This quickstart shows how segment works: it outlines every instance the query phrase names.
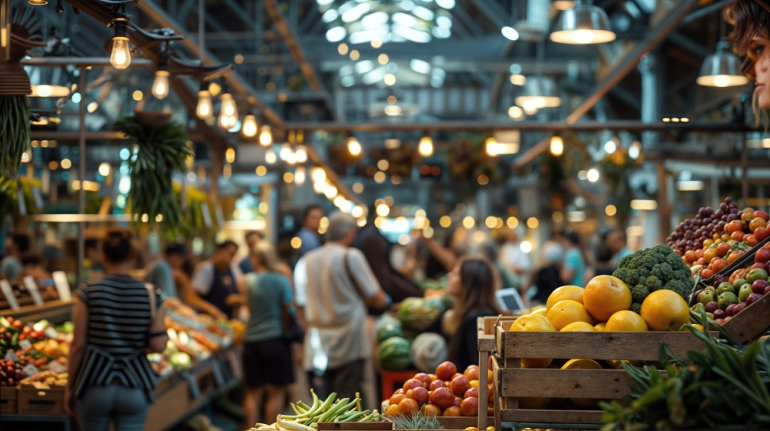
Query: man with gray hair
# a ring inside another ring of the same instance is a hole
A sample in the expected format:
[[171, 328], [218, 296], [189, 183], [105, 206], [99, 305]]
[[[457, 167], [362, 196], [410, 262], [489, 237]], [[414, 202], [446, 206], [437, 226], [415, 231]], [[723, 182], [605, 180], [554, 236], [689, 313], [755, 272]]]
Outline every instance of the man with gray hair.
[[356, 219], [347, 213], [335, 212], [330, 217], [326, 235], [328, 240], [325, 245], [306, 254], [300, 261], [295, 269], [295, 281], [298, 305], [304, 305], [309, 335], [305, 341], [304, 368], [309, 371], [314, 370], [318, 375], [322, 372], [326, 392], [337, 392], [339, 398], [355, 398], [355, 392], [363, 392], [364, 370], [365, 363], [372, 357], [372, 346], [366, 331], [367, 307], [384, 308], [388, 305], [388, 298], [381, 288], [362, 252], [352, 247], [358, 228]]

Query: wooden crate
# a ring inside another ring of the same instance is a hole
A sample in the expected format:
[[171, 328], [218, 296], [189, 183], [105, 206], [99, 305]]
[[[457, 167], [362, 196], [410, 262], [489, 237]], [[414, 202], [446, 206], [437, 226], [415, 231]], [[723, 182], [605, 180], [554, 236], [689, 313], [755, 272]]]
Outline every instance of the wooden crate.
[[753, 341], [765, 334], [770, 328], [770, 294], [764, 296], [733, 317], [729, 321], [724, 323], [722, 327], [727, 333], [731, 337], [736, 341], [743, 344]]
[[388, 420], [383, 422], [355, 423], [329, 423], [319, 422], [317, 430], [321, 431], [341, 430], [354, 431], [389, 431], [393, 430], [394, 424]]
[[48, 390], [40, 390], [32, 387], [24, 388], [19, 387], [17, 396], [18, 404], [17, 412], [21, 415], [41, 415], [45, 416], [54, 415], [60, 415], [64, 414], [64, 388], [55, 387]]
[[[521, 358], [553, 358], [555, 362], [572, 359], [658, 361], [660, 346], [665, 343], [676, 357], [685, 359], [687, 350], [704, 350], [704, 344], [688, 331], [670, 332], [509, 332], [497, 324], [495, 346], [499, 355], [493, 363], [495, 391], [501, 403], [501, 412], [495, 416], [496, 429], [500, 429], [500, 422], [563, 424], [600, 424], [602, 414], [600, 410], [574, 410], [566, 403], [566, 399], [591, 399], [618, 400], [631, 393], [632, 381], [623, 369], [580, 370], [562, 370], [558, 368], [521, 369]], [[519, 409], [519, 398], [541, 398], [564, 399], [565, 403], [554, 409]]]
[[15, 414], [17, 411], [17, 396], [18, 392], [17, 387], [9, 387], [0, 387], [0, 414]]

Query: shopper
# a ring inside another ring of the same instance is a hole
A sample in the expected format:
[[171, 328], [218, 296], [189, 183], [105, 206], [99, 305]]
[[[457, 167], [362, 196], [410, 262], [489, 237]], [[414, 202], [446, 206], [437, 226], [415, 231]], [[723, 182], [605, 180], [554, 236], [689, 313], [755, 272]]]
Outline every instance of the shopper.
[[294, 375], [291, 342], [286, 339], [287, 329], [290, 316], [294, 311], [291, 287], [288, 279], [277, 271], [278, 258], [272, 245], [266, 241], [259, 241], [251, 251], [252, 266], [254, 271], [245, 276], [247, 303], [250, 313], [245, 338], [243, 361], [245, 386], [244, 408], [246, 415], [246, 425], [250, 427], [256, 423], [259, 410], [266, 395], [265, 418], [264, 422], [272, 422], [286, 407], [285, 402], [289, 385], [294, 382]]
[[503, 289], [511, 288], [518, 289], [522, 286], [520, 277], [514, 272], [510, 271], [501, 264], [499, 258], [499, 252], [497, 242], [493, 241], [487, 241], [479, 245], [479, 251], [481, 255], [490, 261], [499, 275], [501, 283], [500, 288]]
[[603, 242], [612, 255], [611, 260], [612, 265], [617, 266], [620, 260], [624, 257], [633, 253], [627, 245], [627, 237], [625, 232], [621, 229], [613, 229], [604, 234]]
[[22, 283], [24, 277], [31, 276], [36, 280], [44, 280], [49, 282], [52, 281], [52, 274], [46, 270], [41, 257], [36, 254], [27, 254], [21, 258], [22, 269], [17, 276], [17, 282]]
[[447, 316], [446, 327], [452, 335], [449, 347], [449, 359], [462, 371], [470, 365], [478, 365], [478, 335], [477, 321], [478, 317], [499, 315], [501, 311], [498, 305], [495, 294], [500, 285], [500, 279], [492, 263], [487, 258], [463, 258], [448, 275], [446, 293], [457, 298], [457, 302], [451, 314]]
[[770, 0], [730, 0], [724, 11], [725, 20], [732, 26], [733, 30], [728, 37], [735, 52], [742, 56], [746, 56], [742, 71], [749, 79], [755, 82], [754, 110], [757, 117], [767, 121], [768, 117], [766, 111], [770, 110], [770, 48]]
[[245, 241], [248, 249], [247, 255], [243, 258], [239, 264], [239, 268], [244, 275], [248, 274], [254, 271], [252, 264], [252, 258], [251, 253], [254, 249], [257, 244], [264, 239], [264, 235], [257, 231], [248, 231], [245, 236]]
[[421, 231], [419, 238], [420, 243], [428, 250], [428, 256], [426, 261], [425, 274], [428, 279], [438, 279], [446, 275], [456, 264], [461, 255], [456, 246], [456, 237], [458, 230], [454, 231], [445, 231], [443, 236], [427, 238]]
[[563, 283], [577, 286], [584, 287], [585, 282], [586, 262], [582, 251], [580, 247], [580, 238], [577, 233], [569, 229], [565, 229], [556, 236], [564, 249], [564, 259], [560, 273], [560, 277]]
[[617, 267], [617, 265], [614, 260], [614, 256], [610, 245], [605, 241], [601, 241], [597, 247], [595, 253], [595, 258], [596, 262], [594, 272], [594, 276], [605, 275], [612, 275]]
[[244, 299], [240, 293], [239, 286], [243, 281], [243, 275], [234, 261], [238, 248], [237, 243], [228, 240], [216, 245], [214, 254], [210, 260], [199, 263], [193, 276], [192, 285], [194, 289], [203, 300], [213, 305], [223, 313], [229, 319], [234, 317], [239, 309], [244, 303]]
[[359, 230], [355, 242], [355, 248], [361, 250], [379, 283], [385, 292], [391, 297], [394, 302], [400, 302], [409, 297], [422, 297], [422, 290], [393, 267], [391, 260], [392, 243], [385, 237], [373, 223], [369, 223]]
[[[298, 303], [305, 304], [306, 317], [310, 332], [317, 332], [318, 346], [311, 335], [305, 338], [304, 368], [309, 371], [314, 369], [314, 361], [318, 373], [323, 372], [323, 380], [327, 391], [337, 392], [340, 398], [354, 398], [356, 392], [363, 392], [362, 384], [365, 364], [372, 356], [372, 347], [366, 329], [367, 307], [384, 308], [388, 305], [388, 299], [373, 274], [364, 256], [359, 250], [352, 248], [358, 227], [356, 219], [348, 214], [337, 212], [331, 215], [327, 232], [328, 242], [318, 249], [308, 253], [297, 268], [300, 273], [295, 277]], [[318, 367], [324, 356], [328, 361], [325, 367]]]
[[84, 250], [85, 256], [86, 264], [90, 271], [95, 272], [103, 273], [105, 269], [103, 263], [102, 255], [99, 249], [99, 240], [95, 238], [90, 238], [85, 240]]
[[23, 267], [21, 257], [29, 251], [30, 245], [30, 239], [28, 235], [19, 233], [15, 233], [6, 237], [5, 244], [6, 255], [0, 262], [0, 275], [11, 281], [16, 280]]
[[295, 253], [292, 262], [294, 266], [305, 254], [322, 246], [321, 238], [319, 233], [321, 220], [324, 216], [323, 209], [318, 205], [310, 205], [303, 211], [302, 220], [302, 226], [296, 236], [301, 240], [301, 244], [299, 248]]
[[529, 254], [522, 251], [519, 236], [515, 229], [510, 229], [505, 228], [501, 229], [508, 234], [501, 235], [501, 239], [506, 240], [501, 245], [499, 255], [499, 261], [501, 265], [509, 271], [515, 273], [521, 279], [527, 280], [532, 268], [532, 262]]
[[142, 431], [148, 413], [148, 406], [153, 400], [153, 389], [155, 385], [155, 374], [146, 357], [147, 352], [163, 352], [168, 339], [165, 329], [161, 295], [159, 290], [127, 274], [134, 260], [130, 233], [123, 230], [114, 230], [109, 232], [103, 242], [105, 278], [87, 283], [76, 291], [73, 317], [75, 326], [69, 359], [69, 379], [65, 394], [65, 409], [69, 415], [75, 416], [82, 431], [105, 431], [112, 427], [117, 431]]
[[159, 289], [166, 298], [171, 297], [177, 297], [177, 289], [174, 280], [173, 271], [169, 260], [174, 259], [175, 248], [179, 245], [172, 243], [167, 246], [163, 257], [158, 257], [155, 261], [151, 263], [146, 277], [147, 281]]
[[559, 242], [553, 241], [549, 241], [544, 244], [542, 248], [541, 263], [540, 267], [535, 274], [533, 286], [536, 290], [535, 294], [531, 298], [531, 303], [542, 304], [546, 304], [548, 298], [553, 291], [565, 284], [562, 280], [561, 275], [561, 270], [564, 253], [563, 248]]

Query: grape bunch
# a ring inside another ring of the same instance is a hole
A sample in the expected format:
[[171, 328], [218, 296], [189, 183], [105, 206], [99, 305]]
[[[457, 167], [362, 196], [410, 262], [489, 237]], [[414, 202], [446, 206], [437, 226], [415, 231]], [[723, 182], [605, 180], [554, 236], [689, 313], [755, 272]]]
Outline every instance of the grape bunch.
[[686, 219], [676, 227], [674, 231], [667, 239], [667, 243], [677, 254], [681, 255], [690, 250], [697, 250], [702, 248], [705, 240], [717, 238], [723, 234], [725, 226], [732, 220], [740, 220], [740, 213], [736, 203], [728, 196], [716, 211], [709, 207], [700, 208], [698, 214], [692, 219]]
[[21, 365], [10, 360], [1, 359], [0, 362], [0, 386], [14, 386], [26, 377]]

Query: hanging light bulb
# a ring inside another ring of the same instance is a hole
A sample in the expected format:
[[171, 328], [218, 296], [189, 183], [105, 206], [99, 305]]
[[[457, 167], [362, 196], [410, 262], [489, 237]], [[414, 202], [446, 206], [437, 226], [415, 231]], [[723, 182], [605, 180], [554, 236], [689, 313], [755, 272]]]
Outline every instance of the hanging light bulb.
[[498, 141], [493, 137], [491, 136], [486, 139], [485, 144], [485, 148], [486, 152], [490, 157], [494, 157], [498, 155], [499, 154], [498, 145]]
[[295, 154], [297, 163], [304, 163], [308, 160], [307, 152], [306, 148], [303, 146], [299, 146], [296, 150]]
[[696, 81], [699, 85], [724, 88], [725, 87], [740, 86], [748, 84], [749, 80], [740, 73], [741, 63], [739, 58], [730, 52], [730, 46], [729, 42], [723, 41], [717, 44], [717, 49], [715, 53], [708, 56], [702, 65], [699, 76]]
[[568, 44], [596, 44], [609, 42], [616, 39], [616, 34], [611, 30], [608, 17], [605, 11], [599, 7], [593, 5], [591, 0], [576, 0], [573, 8], [564, 11], [561, 14], [553, 32], [551, 33], [550, 38], [553, 42]]
[[47, 5], [49, 1], [45, 0], [28, 0], [28, 3], [31, 5]]
[[314, 182], [319, 183], [323, 183], [325, 182], [327, 177], [324, 169], [320, 167], [314, 167], [311, 171], [311, 176]]
[[561, 98], [559, 97], [557, 87], [553, 80], [548, 77], [540, 76], [530, 76], [527, 80], [523, 87], [521, 95], [515, 98], [515, 103], [523, 108], [528, 113], [534, 110], [536, 113], [537, 109], [557, 107], [561, 105]]
[[557, 157], [563, 155], [564, 146], [562, 138], [558, 135], [554, 135], [551, 139], [550, 144], [550, 150], [551, 154]]
[[238, 118], [237, 107], [235, 101], [230, 93], [224, 93], [220, 98], [221, 103], [219, 119], [219, 127], [225, 130], [230, 130], [237, 124]]
[[170, 73], [166, 70], [157, 70], [155, 76], [155, 77], [151, 91], [154, 97], [160, 100], [165, 98], [169, 93], [169, 79]]
[[434, 151], [434, 147], [431, 136], [424, 135], [420, 140], [418, 146], [418, 151], [421, 156], [425, 157], [429, 157], [433, 155]]
[[306, 174], [305, 167], [303, 166], [299, 166], [296, 170], [294, 176], [294, 181], [296, 185], [304, 185], [306, 178]]
[[259, 143], [263, 146], [268, 146], [273, 143], [273, 139], [270, 125], [263, 125], [260, 130]]
[[130, 65], [131, 59], [128, 42], [127, 29], [128, 20], [125, 18], [116, 18], [111, 22], [114, 28], [113, 45], [110, 59], [110, 63], [117, 69], [125, 69]]
[[201, 87], [198, 93], [198, 102], [196, 110], [196, 114], [199, 119], [206, 120], [213, 116], [213, 105], [210, 92], [209, 92], [205, 83], [201, 83]]
[[354, 137], [350, 137], [347, 142], [347, 146], [349, 153], [353, 156], [358, 156], [362, 153], [362, 148], [360, 142]]
[[244, 117], [244, 120], [242, 130], [245, 137], [251, 138], [256, 136], [258, 130], [258, 126], [256, 118], [253, 114], [249, 114]]

